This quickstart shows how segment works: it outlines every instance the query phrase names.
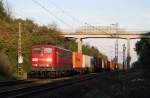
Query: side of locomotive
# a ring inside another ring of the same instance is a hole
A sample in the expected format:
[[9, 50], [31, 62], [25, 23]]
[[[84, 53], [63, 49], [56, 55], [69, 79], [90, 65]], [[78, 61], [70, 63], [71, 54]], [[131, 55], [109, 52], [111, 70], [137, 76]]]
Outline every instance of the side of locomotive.
[[63, 73], [65, 73], [69, 71], [72, 71], [73, 70], [72, 61], [72, 52], [69, 50], [62, 48], [51, 45], [37, 45], [32, 47], [32, 62], [31, 60], [32, 64], [32, 75], [36, 76], [45, 77], [45, 76], [48, 77], [55, 76], [59, 76]]

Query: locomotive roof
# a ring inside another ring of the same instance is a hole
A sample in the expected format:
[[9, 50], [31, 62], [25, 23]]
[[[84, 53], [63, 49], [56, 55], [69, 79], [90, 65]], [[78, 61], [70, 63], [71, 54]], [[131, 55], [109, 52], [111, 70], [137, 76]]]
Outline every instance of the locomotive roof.
[[71, 50], [63, 48], [63, 47], [52, 45], [36, 45], [32, 46], [32, 48], [37, 47], [49, 47], [62, 49], [68, 51], [73, 52]]

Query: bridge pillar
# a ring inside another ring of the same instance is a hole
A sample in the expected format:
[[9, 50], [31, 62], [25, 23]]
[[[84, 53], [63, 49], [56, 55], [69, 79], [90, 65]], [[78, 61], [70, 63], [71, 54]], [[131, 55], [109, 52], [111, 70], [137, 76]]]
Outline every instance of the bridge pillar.
[[82, 53], [82, 38], [77, 38], [78, 48], [78, 52]]
[[129, 69], [130, 67], [131, 56], [130, 55], [130, 38], [127, 38], [127, 64], [126, 68]]

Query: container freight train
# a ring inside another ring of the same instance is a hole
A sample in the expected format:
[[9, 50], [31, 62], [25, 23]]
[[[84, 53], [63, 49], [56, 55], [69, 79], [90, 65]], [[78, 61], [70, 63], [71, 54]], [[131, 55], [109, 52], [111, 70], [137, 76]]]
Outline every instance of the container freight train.
[[81, 73], [94, 72], [98, 72], [102, 70], [103, 69], [109, 69], [114, 70], [114, 64], [113, 64], [109, 61], [101, 59], [103, 58], [98, 58], [82, 54], [82, 53], [77, 52], [73, 52], [69, 50], [59, 47], [52, 45], [37, 45], [32, 47], [32, 54], [31, 59], [32, 65], [32, 69], [31, 73], [32, 77], [60, 77], [63, 75], [68, 75], [80, 72]]

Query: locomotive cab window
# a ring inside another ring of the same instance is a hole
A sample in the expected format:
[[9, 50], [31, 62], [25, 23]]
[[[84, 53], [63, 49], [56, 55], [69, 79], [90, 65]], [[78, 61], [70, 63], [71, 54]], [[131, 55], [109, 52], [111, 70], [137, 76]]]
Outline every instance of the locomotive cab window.
[[41, 53], [41, 48], [35, 48], [33, 49], [34, 53], [39, 54]]
[[52, 48], [44, 48], [44, 52], [45, 54], [52, 53]]

